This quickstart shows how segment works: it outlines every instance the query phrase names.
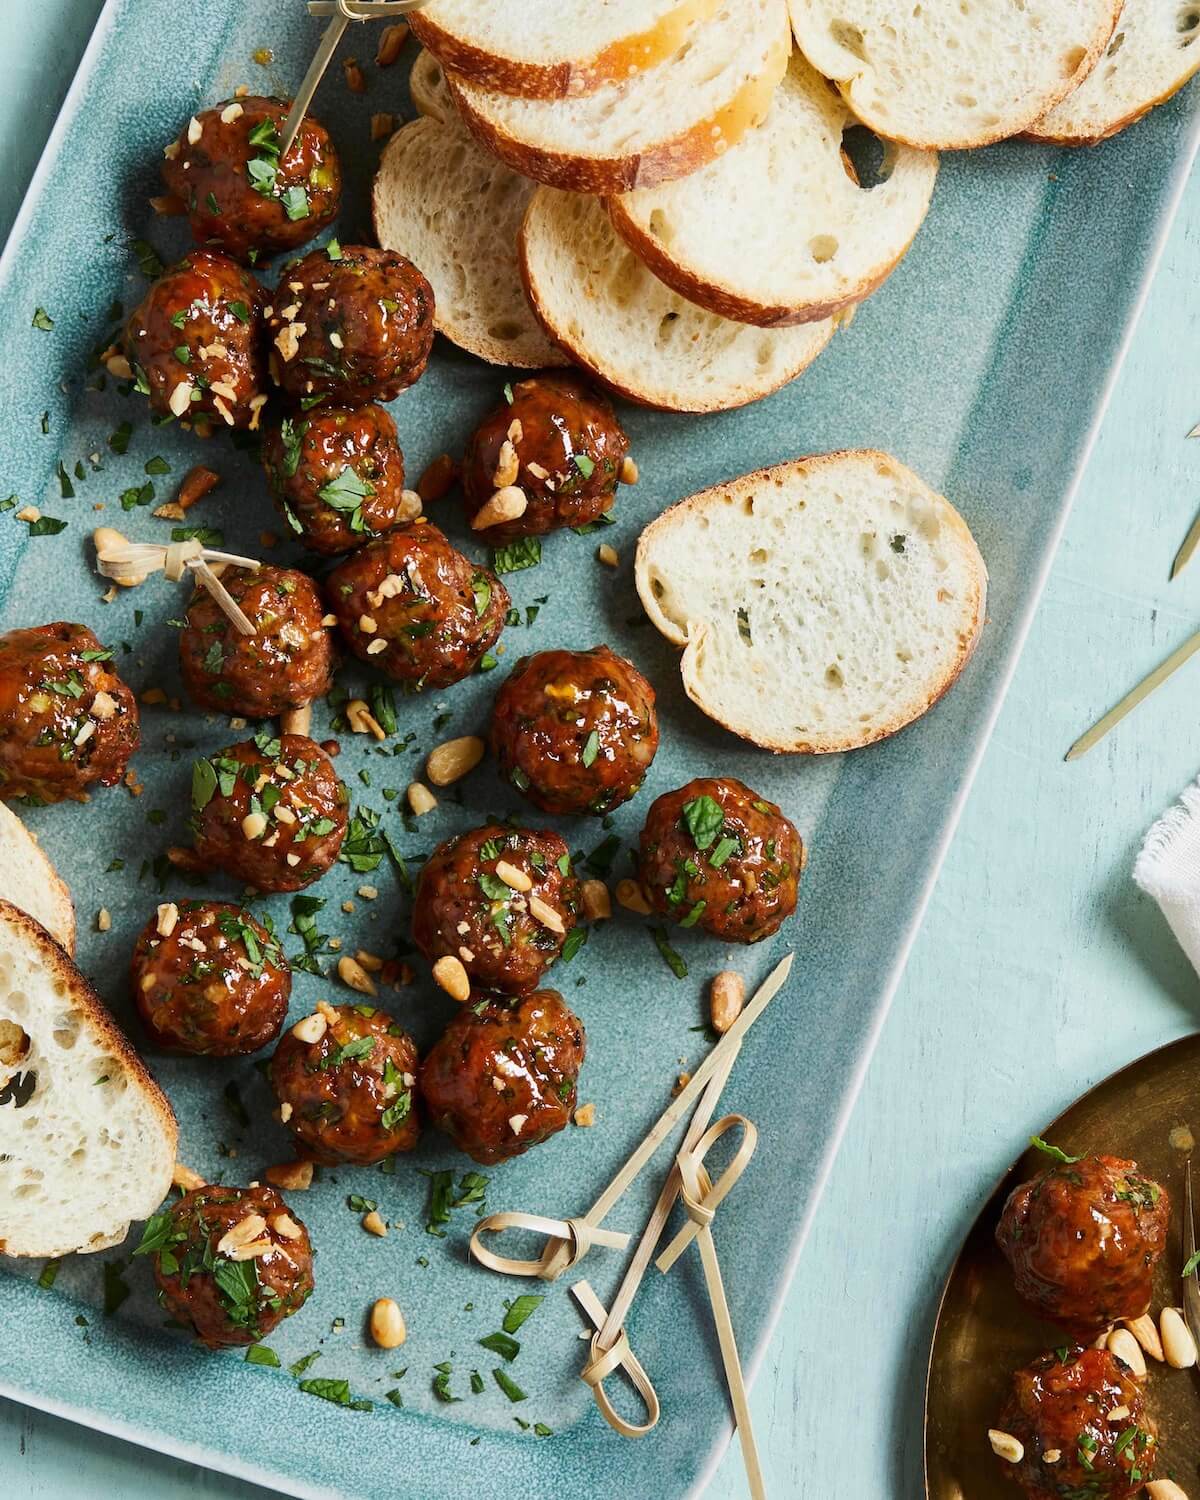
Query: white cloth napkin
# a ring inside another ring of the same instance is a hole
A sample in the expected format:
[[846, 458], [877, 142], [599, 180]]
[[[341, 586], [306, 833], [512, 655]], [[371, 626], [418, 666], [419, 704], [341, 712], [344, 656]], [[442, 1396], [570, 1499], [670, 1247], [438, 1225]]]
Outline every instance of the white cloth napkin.
[[1133, 875], [1138, 886], [1156, 900], [1181, 946], [1196, 969], [1200, 973], [1200, 780], [1184, 790], [1179, 802], [1151, 827], [1136, 860]]

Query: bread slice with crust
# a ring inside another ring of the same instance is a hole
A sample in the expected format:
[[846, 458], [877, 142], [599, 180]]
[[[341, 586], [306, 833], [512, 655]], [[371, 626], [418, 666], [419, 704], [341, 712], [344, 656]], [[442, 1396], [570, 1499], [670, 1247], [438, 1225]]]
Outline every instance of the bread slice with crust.
[[484, 145], [516, 171], [556, 187], [582, 193], [616, 193], [686, 175], [722, 154], [765, 116], [773, 93], [785, 71], [790, 47], [786, 0], [724, 0], [710, 20], [693, 26], [685, 43], [655, 68], [568, 101], [519, 98], [486, 89], [455, 72], [446, 74], [459, 112]]
[[572, 359], [617, 393], [640, 404], [667, 410], [702, 412], [727, 409], [758, 400], [799, 375], [825, 347], [834, 332], [834, 320], [777, 329], [762, 329], [724, 319], [687, 301], [660, 281], [617, 236], [600, 200], [542, 188], [533, 194], [517, 245], [520, 267], [531, 306], [548, 334]]
[[410, 93], [413, 104], [421, 115], [435, 119], [446, 125], [459, 125], [460, 121], [452, 99], [443, 68], [437, 58], [426, 49], [422, 48], [417, 53], [410, 72], [409, 81]]
[[0, 1254], [43, 1258], [106, 1249], [125, 1238], [131, 1221], [145, 1219], [155, 1212], [170, 1189], [177, 1148], [177, 1125], [171, 1106], [86, 978], [40, 924], [8, 902], [0, 900]]
[[817, 71], [838, 82], [853, 112], [881, 136], [922, 149], [961, 149], [985, 145], [1024, 131], [1079, 86], [1089, 74], [1112, 35], [1122, 0], [978, 0], [899, 5], [890, 0], [790, 0], [793, 28], [802, 51]]
[[606, 84], [622, 81], [665, 60], [684, 42], [692, 26], [709, 18], [721, 0], [535, 0], [523, 0], [518, 4], [480, 4], [478, 0], [434, 0], [408, 17], [414, 33], [449, 68], [490, 89], [536, 98], [558, 98], [590, 92]]
[[836, 91], [796, 51], [765, 120], [717, 160], [688, 177], [609, 199], [608, 209], [618, 233], [662, 280], [688, 299], [726, 317], [766, 327], [822, 319], [868, 295], [886, 279], [909, 247], [927, 212], [937, 171], [937, 154], [883, 144], [882, 180], [864, 187], [849, 162], [843, 140], [856, 120]]
[[1081, 85], [1028, 129], [1027, 137], [1050, 143], [1070, 145], [1096, 144], [1120, 132], [1176, 93], [1200, 68], [1200, 7], [1154, 0], [1125, 0], [1117, 25], [1098, 63]]
[[566, 364], [565, 358], [546, 336], [528, 305], [517, 264], [516, 241], [534, 186], [487, 153], [461, 126], [423, 117], [400, 128], [384, 148], [374, 182], [372, 200], [375, 231], [379, 245], [400, 252], [419, 265], [435, 290], [436, 328], [458, 346], [491, 363], [533, 368]]
[[75, 952], [76, 929], [75, 912], [70, 890], [59, 876], [34, 836], [7, 803], [0, 801], [0, 896], [36, 919], [71, 956]]
[[635, 570], [637, 590], [654, 625], [683, 651], [681, 667], [685, 690], [701, 710], [739, 736], [774, 751], [816, 754], [854, 749], [891, 735], [927, 711], [957, 679], [978, 641], [985, 617], [987, 575], [983, 560], [965, 523], [950, 503], [887, 453], [869, 450], [806, 457], [752, 473], [684, 499], [647, 526], [638, 543]]

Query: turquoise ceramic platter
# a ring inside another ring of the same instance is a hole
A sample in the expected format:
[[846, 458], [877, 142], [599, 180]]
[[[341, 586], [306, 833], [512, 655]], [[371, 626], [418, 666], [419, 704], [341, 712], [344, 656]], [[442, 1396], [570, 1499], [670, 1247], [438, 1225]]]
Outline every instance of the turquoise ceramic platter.
[[[691, 972], [676, 979], [641, 920], [622, 911], [551, 977], [588, 1026], [580, 1098], [596, 1103], [597, 1126], [577, 1129], [488, 1174], [486, 1207], [581, 1213], [663, 1108], [677, 1074], [702, 1058], [705, 981], [730, 963], [757, 981], [790, 946], [797, 954], [791, 981], [750, 1035], [722, 1103], [759, 1123], [760, 1149], [715, 1224], [734, 1320], [751, 1371], [760, 1357], [935, 874], [1016, 659], [1093, 432], [1196, 144], [1195, 110], [1185, 95], [1105, 147], [1070, 153], [1018, 144], [944, 160], [932, 210], [906, 261], [802, 379], [755, 408], [702, 419], [623, 409], [643, 480], [622, 492], [609, 540], [622, 558], [615, 572], [596, 563], [596, 537], [551, 537], [540, 566], [508, 577], [521, 622], [506, 630], [500, 667], [446, 692], [398, 701], [399, 730], [383, 747], [343, 733], [340, 767], [360, 806], [376, 810], [408, 856], [489, 815], [524, 812], [487, 763], [411, 829], [386, 794], [411, 781], [438, 740], [480, 729], [506, 666], [529, 649], [609, 642], [648, 673], [659, 692], [663, 744], [646, 788], [606, 829], [563, 823], [571, 848], [587, 853], [615, 833], [618, 877], [651, 799], [697, 774], [730, 773], [783, 804], [812, 847], [797, 917], [767, 946], [733, 953], [693, 932], [672, 937]], [[133, 1246], [64, 1262], [52, 1287], [39, 1286], [40, 1265], [3, 1264], [0, 1393], [291, 1494], [450, 1500], [484, 1489], [498, 1500], [621, 1494], [666, 1500], [700, 1491], [729, 1435], [727, 1400], [694, 1251], [666, 1278], [653, 1271], [630, 1316], [630, 1337], [662, 1396], [663, 1419], [650, 1438], [628, 1443], [605, 1426], [578, 1376], [585, 1350], [566, 1282], [530, 1287], [468, 1265], [465, 1250], [477, 1204], [456, 1209], [443, 1238], [426, 1233], [429, 1172], [471, 1166], [432, 1133], [395, 1171], [327, 1171], [293, 1202], [317, 1245], [316, 1295], [269, 1340], [281, 1369], [202, 1352], [165, 1326]], [[151, 423], [140, 398], [98, 389], [92, 355], [145, 290], [143, 240], [167, 261], [185, 249], [184, 227], [149, 211], [162, 147], [191, 112], [245, 84], [286, 94], [298, 82], [320, 31], [301, 5], [255, 0], [109, 0], [0, 267], [6, 374], [0, 384], [1, 489], [69, 524], [59, 535], [30, 538], [14, 507], [0, 515], [0, 629], [70, 618], [93, 626], [135, 687], [179, 695], [174, 628], [184, 597], [160, 578], [105, 605], [87, 539], [100, 519], [147, 539], [166, 530], [145, 508], [122, 511], [121, 493], [152, 482], [161, 501], [200, 458], [225, 477], [192, 516], [251, 554], [276, 520], [252, 457]], [[858, 446], [885, 447], [953, 499], [969, 521], [991, 570], [990, 618], [979, 652], [946, 700], [901, 736], [848, 758], [775, 759], [719, 732], [682, 695], [674, 653], [645, 622], [631, 582], [637, 532], [669, 502], [728, 476], [807, 452]], [[160, 878], [165, 848], [183, 837], [191, 758], [240, 737], [224, 720], [154, 705], [144, 710], [143, 795], [113, 788], [84, 805], [35, 810], [29, 820], [77, 897], [81, 963], [136, 1038], [125, 975], [133, 934], [176, 885]], [[149, 1059], [181, 1118], [181, 1159], [210, 1178], [246, 1182], [289, 1153], [256, 1063]], [[425, 379], [393, 404], [410, 473], [462, 442], [508, 378], [440, 343]], [[403, 73], [367, 68], [367, 96], [350, 95], [335, 67], [317, 102], [348, 167], [341, 240], [369, 236], [370, 112], [409, 112]], [[403, 880], [387, 858], [367, 876], [340, 865], [311, 892], [327, 901], [317, 925], [347, 949], [402, 950], [409, 917]], [[526, 1398], [512, 1403], [491, 1375], [501, 1361], [477, 1342], [500, 1326], [506, 1298], [544, 1291], [509, 1371]], [[383, 999], [426, 1045], [449, 1017], [450, 1003], [425, 980]], [[372, 1300], [386, 1293], [405, 1309], [409, 1341], [393, 1355], [370, 1347], [363, 1323]], [[286, 1367], [317, 1351], [308, 1375], [343, 1380], [372, 1410], [343, 1409], [302, 1392]], [[624, 1257], [600, 1248], [583, 1269], [601, 1296], [612, 1295]], [[292, 1016], [337, 993], [337, 979], [297, 973]], [[373, 1198], [395, 1227], [383, 1241], [365, 1235], [348, 1195]], [[658, 1172], [613, 1215], [612, 1226], [637, 1230], [657, 1184]], [[450, 502], [435, 517], [461, 546], [481, 557]], [[357, 32], [344, 47], [369, 60], [376, 37]], [[449, 1361], [451, 1403], [437, 1399], [433, 1377]], [[260, 903], [286, 929], [287, 897]], [[340, 682], [357, 693], [368, 677], [348, 666]], [[973, 1003], [970, 996], [930, 995], [930, 1007]], [[235, 887], [215, 878], [204, 889], [231, 898]], [[364, 879], [379, 887], [374, 902], [355, 896]], [[95, 931], [100, 906], [112, 912], [111, 931]]]

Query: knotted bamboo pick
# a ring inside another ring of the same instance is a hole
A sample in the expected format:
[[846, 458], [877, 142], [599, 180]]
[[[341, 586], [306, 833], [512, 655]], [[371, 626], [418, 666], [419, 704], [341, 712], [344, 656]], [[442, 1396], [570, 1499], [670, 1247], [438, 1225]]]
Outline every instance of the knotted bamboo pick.
[[254, 636], [257, 629], [225, 588], [211, 565], [234, 566], [256, 572], [262, 564], [255, 559], [206, 548], [195, 538], [169, 544], [131, 543], [113, 528], [101, 527], [92, 534], [97, 553], [97, 569], [104, 576], [125, 587], [137, 586], [152, 573], [162, 571], [169, 581], [178, 582], [186, 570], [192, 572], [197, 582], [207, 590], [221, 609], [243, 635]]

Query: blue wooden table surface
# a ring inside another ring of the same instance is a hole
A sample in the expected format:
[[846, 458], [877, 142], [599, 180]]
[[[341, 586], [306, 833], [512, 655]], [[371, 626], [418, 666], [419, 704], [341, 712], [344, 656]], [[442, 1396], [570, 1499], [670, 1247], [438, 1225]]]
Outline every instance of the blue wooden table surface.
[[[777, 1500], [904, 1500], [919, 1495], [923, 1369], [938, 1289], [959, 1241], [990, 1185], [1029, 1134], [1084, 1088], [1133, 1056], [1196, 1027], [1200, 988], [1158, 914], [1128, 879], [1133, 853], [1146, 825], [1200, 768], [1200, 662], [1193, 663], [1086, 761], [1067, 767], [1061, 754], [1079, 731], [1200, 623], [1200, 563], [1168, 587], [1169, 561], [1200, 503], [1200, 444], [1184, 437], [1200, 416], [1199, 182], [1192, 182], [1123, 372], [1035, 626], [942, 875], [752, 1397], [770, 1493]], [[18, 1500], [121, 1496], [123, 1500], [218, 1496], [249, 1500], [266, 1492], [0, 1401], [0, 1493]], [[0, 238], [6, 232], [102, 0], [5, 0], [0, 7], [0, 54], [7, 66], [0, 115], [6, 170], [0, 177]], [[709, 1500], [743, 1500], [747, 1490], [733, 1449], [709, 1491]], [[1136, 192], [1136, 183], [1113, 182], [1112, 192]]]

